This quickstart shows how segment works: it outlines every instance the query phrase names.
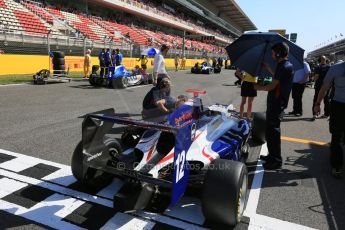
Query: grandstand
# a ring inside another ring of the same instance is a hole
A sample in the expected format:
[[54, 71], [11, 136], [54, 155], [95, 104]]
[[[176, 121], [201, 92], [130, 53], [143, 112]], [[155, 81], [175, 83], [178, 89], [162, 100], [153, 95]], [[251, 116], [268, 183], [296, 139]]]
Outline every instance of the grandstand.
[[345, 60], [345, 39], [340, 39], [342, 40], [337, 41], [317, 49], [308, 53], [307, 58], [310, 60], [316, 60], [322, 55], [324, 55], [331, 59], [331, 61], [337, 62], [339, 60]]
[[[233, 0], [217, 0], [213, 1], [199, 0], [174, 1], [144, 0], [122, 0], [68, 1], [64, 0], [56, 1], [42, 1], [24, 0], [20, 1], [8, 0], [0, 0], [0, 50], [5, 53], [47, 54], [50, 49], [57, 49], [65, 51], [71, 55], [82, 55], [86, 48], [95, 49], [106, 47], [111, 48], [118, 47], [122, 49], [124, 54], [130, 56], [135, 47], [144, 48], [148, 46], [157, 47], [163, 43], [171, 46], [176, 53], [181, 51], [185, 44], [186, 56], [220, 56], [225, 55], [224, 47], [245, 31], [257, 29], [254, 25]], [[201, 41], [197, 36], [214, 36], [215, 42]], [[187, 36], [185, 43], [183, 37], [185, 32]]]

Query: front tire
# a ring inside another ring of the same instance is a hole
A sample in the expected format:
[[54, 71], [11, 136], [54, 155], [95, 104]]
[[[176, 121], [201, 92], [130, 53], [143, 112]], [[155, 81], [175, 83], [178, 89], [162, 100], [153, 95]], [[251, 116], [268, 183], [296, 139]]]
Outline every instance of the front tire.
[[246, 167], [243, 163], [224, 159], [216, 159], [210, 166], [206, 174], [202, 195], [202, 207], [203, 213], [207, 221], [223, 225], [232, 226], [236, 226], [240, 221], [244, 211], [247, 202], [248, 184], [248, 173]]
[[126, 77], [118, 77], [120, 78], [116, 78], [117, 86], [119, 88], [124, 89], [122, 88], [127, 88], [128, 86], [128, 78]]

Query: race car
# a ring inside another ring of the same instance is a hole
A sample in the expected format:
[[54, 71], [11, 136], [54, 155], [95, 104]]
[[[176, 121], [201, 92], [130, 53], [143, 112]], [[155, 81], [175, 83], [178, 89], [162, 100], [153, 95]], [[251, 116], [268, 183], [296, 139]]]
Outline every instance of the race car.
[[218, 65], [217, 64], [215, 68], [212, 67], [210, 63], [206, 62], [204, 62], [200, 65], [202, 66], [199, 66], [199, 63], [196, 63], [194, 67], [191, 68], [191, 73], [198, 74], [205, 74], [220, 73], [221, 71], [221, 67]]
[[[204, 109], [200, 95], [207, 92], [198, 90], [188, 90], [195, 95], [193, 100], [182, 105], [169, 115], [165, 123], [137, 120], [117, 116], [114, 110], [99, 114], [87, 114], [83, 122], [82, 129], [82, 139], [77, 146], [72, 157], [72, 172], [78, 181], [88, 186], [98, 186], [102, 183], [109, 183], [114, 177], [122, 179], [124, 183], [122, 187], [114, 197], [114, 208], [120, 212], [143, 210], [162, 212], [170, 205], [175, 206], [186, 192], [194, 191], [193, 195], [198, 196], [201, 200], [203, 213], [207, 222], [235, 226], [241, 219], [247, 202], [248, 184], [248, 172], [244, 163], [249, 151], [248, 141], [250, 137], [261, 141], [264, 136], [263, 119], [258, 113], [252, 124], [246, 120], [239, 117], [237, 112], [233, 111], [231, 106], [215, 104]], [[114, 124], [120, 124], [125, 126], [125, 130], [122, 135], [120, 141], [111, 136], [114, 132]]]
[[126, 88], [129, 86], [134, 86], [136, 85], [152, 83], [152, 78], [153, 80], [152, 74], [147, 74], [143, 69], [138, 67], [136, 71], [127, 71], [124, 65], [121, 65], [116, 67], [108, 67], [108, 71], [104, 70], [108, 73], [103, 77], [98, 74], [99, 66], [92, 66], [92, 73], [89, 77], [89, 81], [92, 86], [107, 86], [113, 88]]

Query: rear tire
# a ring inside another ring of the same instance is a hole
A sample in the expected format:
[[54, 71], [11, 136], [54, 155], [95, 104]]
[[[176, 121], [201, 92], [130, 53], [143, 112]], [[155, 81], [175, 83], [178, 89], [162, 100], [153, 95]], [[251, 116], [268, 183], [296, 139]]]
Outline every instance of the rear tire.
[[224, 159], [217, 159], [211, 163], [212, 168], [209, 168], [206, 174], [202, 195], [202, 207], [203, 213], [207, 221], [214, 223], [231, 226], [237, 225], [240, 221], [247, 202], [248, 184], [248, 173], [246, 167], [243, 163]]
[[251, 132], [252, 140], [257, 143], [262, 144], [266, 142], [266, 117], [264, 113], [254, 113], [252, 124], [252, 130]]
[[[83, 146], [81, 140], [76, 147], [73, 154], [71, 164], [72, 173], [75, 178], [81, 183], [89, 187], [100, 187], [106, 185], [110, 183], [113, 177], [109, 174], [97, 169], [89, 167], [86, 162], [86, 157], [83, 153]], [[116, 155], [122, 152], [121, 146], [117, 140], [108, 138], [104, 142], [104, 149], [101, 150], [103, 153], [108, 154], [109, 159], [114, 159]]]

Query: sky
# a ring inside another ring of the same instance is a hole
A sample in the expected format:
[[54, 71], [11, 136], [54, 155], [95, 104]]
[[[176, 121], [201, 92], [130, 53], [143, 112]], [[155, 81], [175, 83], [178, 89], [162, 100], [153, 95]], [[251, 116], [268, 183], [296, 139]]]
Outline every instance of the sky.
[[[248, 16], [260, 31], [265, 32], [271, 29], [286, 29], [286, 34], [297, 33], [297, 44], [301, 47], [306, 50], [306, 54], [326, 44], [345, 38], [345, 0], [288, 0], [284, 1], [276, 0], [235, 0], [237, 3]], [[344, 35], [341, 38], [340, 34]]]

